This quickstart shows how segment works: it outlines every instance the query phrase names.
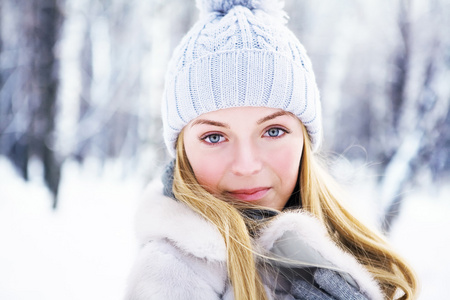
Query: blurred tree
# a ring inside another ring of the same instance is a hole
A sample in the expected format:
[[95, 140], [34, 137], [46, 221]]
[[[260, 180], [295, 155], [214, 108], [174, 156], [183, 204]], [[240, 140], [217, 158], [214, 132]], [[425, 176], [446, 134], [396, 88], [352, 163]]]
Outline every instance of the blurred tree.
[[87, 157], [95, 157], [103, 162], [109, 159], [117, 159], [121, 161], [147, 161], [150, 174], [166, 160], [163, 142], [160, 115], [160, 107], [166, 64], [174, 47], [196, 18], [196, 9], [192, 2], [173, 0], [162, 3], [155, 1], [82, 1], [68, 0], [66, 8], [67, 16], [62, 44], [63, 54], [72, 51], [71, 58], [76, 61], [76, 71], [69, 79], [67, 68], [71, 62], [68, 57], [62, 60], [63, 81], [79, 82], [79, 88], [63, 84], [61, 102], [62, 118], [66, 120], [75, 118], [73, 126], [60, 131], [58, 138], [60, 148], [66, 148], [63, 152], [81, 162]]
[[380, 153], [383, 158], [382, 163], [385, 167], [384, 175], [382, 178], [381, 193], [384, 203], [384, 210], [381, 222], [383, 232], [389, 232], [393, 222], [399, 216], [403, 195], [403, 191], [413, 172], [410, 166], [411, 162], [417, 155], [420, 145], [421, 133], [417, 133], [410, 135], [403, 141], [403, 145], [399, 145], [399, 140], [403, 137], [404, 133], [399, 124], [403, 114], [408, 109], [404, 107], [408, 104], [408, 96], [406, 90], [411, 70], [411, 5], [409, 0], [400, 0], [398, 3], [398, 10], [397, 23], [399, 34], [399, 43], [392, 54], [393, 58], [390, 67], [392, 75], [388, 83], [387, 100], [391, 113], [388, 117], [389, 122], [388, 129], [385, 133], [390, 134], [387, 138], [391, 142], [384, 145], [384, 151]]
[[61, 161], [53, 150], [58, 82], [58, 74], [57, 61], [54, 54], [54, 47], [58, 39], [58, 33], [61, 23], [61, 15], [57, 0], [20, 1], [5, 1], [2, 10], [2, 20], [8, 15], [8, 27], [13, 31], [3, 31], [2, 39], [7, 41], [2, 53], [3, 59], [7, 64], [2, 66], [2, 77], [6, 79], [2, 89], [1, 99], [2, 103], [2, 124], [1, 145], [2, 153], [7, 155], [15, 164], [24, 178], [28, 180], [28, 164], [31, 157], [36, 156], [43, 164], [43, 175], [46, 183], [54, 196], [53, 207], [56, 207], [61, 167]]
[[[399, 5], [398, 25], [401, 38], [401, 45], [394, 54], [394, 62], [392, 66], [393, 79], [390, 84], [390, 92], [387, 99], [392, 105], [392, 125], [393, 131], [391, 144], [384, 151], [386, 167], [381, 182], [381, 194], [384, 211], [381, 222], [383, 231], [389, 232], [393, 223], [400, 213], [406, 188], [417, 181], [418, 175], [424, 171], [434, 172], [438, 170], [429, 169], [435, 153], [448, 153], [448, 139], [447, 129], [442, 128], [440, 124], [445, 124], [445, 120], [449, 110], [450, 92], [448, 88], [442, 90], [442, 81], [449, 78], [450, 70], [443, 54], [450, 43], [450, 39], [442, 30], [448, 19], [448, 11], [444, 8], [449, 5], [444, 1], [436, 1], [419, 5], [413, 1], [400, 0]], [[427, 31], [420, 31], [425, 27]], [[411, 12], [416, 9], [415, 15]]]

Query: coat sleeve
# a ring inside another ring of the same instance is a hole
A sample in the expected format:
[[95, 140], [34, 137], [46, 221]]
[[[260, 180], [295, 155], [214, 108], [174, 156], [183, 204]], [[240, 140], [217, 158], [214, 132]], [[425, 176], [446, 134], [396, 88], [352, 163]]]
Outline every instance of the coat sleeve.
[[220, 272], [215, 272], [214, 267], [214, 263], [208, 263], [199, 259], [185, 254], [178, 248], [169, 242], [163, 241], [152, 241], [143, 246], [131, 271], [128, 283], [125, 299], [130, 300], [167, 299], [167, 300], [178, 299], [213, 299], [222, 299], [221, 294], [225, 289], [225, 280], [221, 279]]

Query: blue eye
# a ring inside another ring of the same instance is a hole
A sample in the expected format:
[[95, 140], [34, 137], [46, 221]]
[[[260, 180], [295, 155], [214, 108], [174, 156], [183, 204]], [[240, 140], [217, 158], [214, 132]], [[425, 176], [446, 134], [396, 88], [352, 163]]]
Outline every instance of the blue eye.
[[277, 128], [276, 127], [268, 129], [264, 135], [264, 136], [273, 137], [279, 137], [286, 133], [286, 131], [280, 128]]
[[222, 135], [218, 134], [211, 134], [203, 138], [202, 139], [208, 143], [213, 144], [220, 143], [218, 142], [223, 142], [225, 139]]

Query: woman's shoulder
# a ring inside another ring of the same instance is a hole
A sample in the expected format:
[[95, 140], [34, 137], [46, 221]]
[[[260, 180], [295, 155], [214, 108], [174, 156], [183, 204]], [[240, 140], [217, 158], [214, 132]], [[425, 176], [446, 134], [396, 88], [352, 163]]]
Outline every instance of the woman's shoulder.
[[188, 206], [175, 199], [165, 196], [163, 192], [163, 185], [161, 180], [153, 180], [147, 187], [141, 197], [135, 217], [135, 227], [138, 240], [141, 245], [144, 245], [151, 241], [167, 241], [182, 251], [194, 256], [211, 260], [225, 261], [226, 257], [226, 249], [222, 238], [218, 230], [211, 224], [189, 208]]
[[126, 299], [220, 299], [219, 295], [225, 292], [227, 288], [226, 273], [226, 253], [224, 244], [219, 233], [208, 223], [182, 203], [164, 195], [162, 184], [158, 179], [149, 184], [141, 197], [135, 221], [137, 236], [141, 247], [129, 276]]
[[227, 281], [226, 264], [215, 261], [207, 261], [187, 254], [169, 241], [158, 240], [154, 240], [143, 245], [129, 274], [125, 299], [206, 299], [223, 299], [219, 296], [225, 293], [228, 288]]

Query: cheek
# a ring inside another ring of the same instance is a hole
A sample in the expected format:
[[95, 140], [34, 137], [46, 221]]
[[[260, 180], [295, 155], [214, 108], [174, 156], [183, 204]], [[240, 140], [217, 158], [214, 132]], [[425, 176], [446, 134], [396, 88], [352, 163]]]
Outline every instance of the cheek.
[[[206, 155], [200, 151], [189, 151], [187, 147], [186, 153], [198, 183], [202, 185], [207, 190], [212, 193], [219, 190], [219, 186], [221, 178], [222, 178], [226, 168], [226, 165], [223, 159], [218, 159], [216, 156]], [[194, 148], [189, 150], [195, 150]]]
[[205, 165], [204, 163], [208, 163], [208, 161], [203, 159], [202, 164], [203, 165], [198, 165], [195, 167], [193, 167], [194, 173], [196, 177], [198, 182], [203, 186], [210, 192], [217, 191], [218, 189], [218, 185], [219, 185], [222, 173], [220, 166], [214, 165], [214, 167], [210, 167]]
[[278, 176], [282, 181], [283, 186], [290, 190], [294, 188], [297, 180], [300, 163], [302, 152], [302, 145], [296, 147], [283, 147], [278, 150], [275, 154], [272, 160], [272, 169], [276, 172]]

